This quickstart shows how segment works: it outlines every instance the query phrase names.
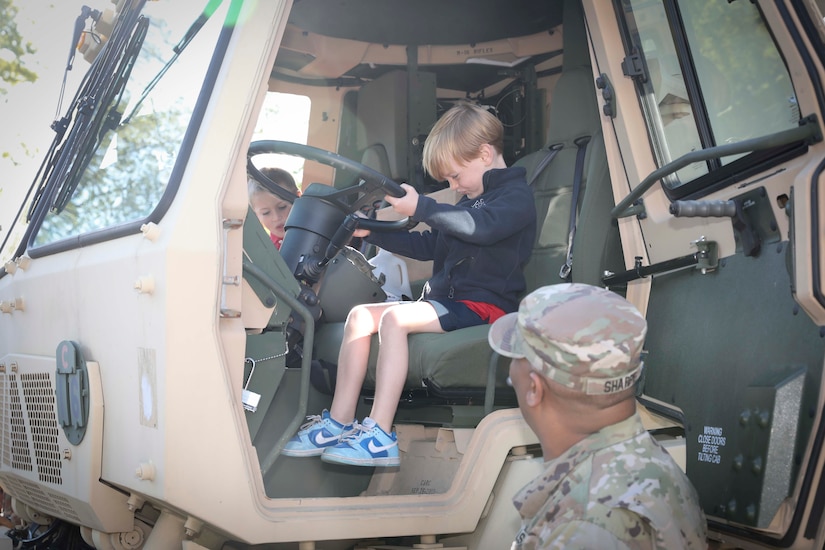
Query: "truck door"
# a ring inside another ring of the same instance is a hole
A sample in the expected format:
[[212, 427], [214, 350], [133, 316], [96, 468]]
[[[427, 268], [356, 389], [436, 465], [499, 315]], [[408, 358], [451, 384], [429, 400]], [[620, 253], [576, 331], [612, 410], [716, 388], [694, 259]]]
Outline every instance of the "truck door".
[[[649, 327], [646, 366], [639, 401], [683, 426], [686, 472], [698, 490], [712, 530], [757, 541], [768, 546], [785, 545], [816, 532], [819, 519], [808, 526], [805, 504], [812, 497], [820, 427], [824, 311], [820, 216], [824, 209], [821, 195], [824, 149], [822, 139], [822, 15], [809, 6], [711, 0], [706, 2], [631, 0], [613, 3], [611, 12], [595, 4], [587, 8], [594, 44], [608, 146], [623, 162], [611, 164], [617, 205], [612, 214], [625, 226], [635, 221], [637, 239], [623, 239], [628, 272], [605, 276], [605, 283], [646, 307]], [[614, 29], [624, 46], [621, 59], [608, 45]]]

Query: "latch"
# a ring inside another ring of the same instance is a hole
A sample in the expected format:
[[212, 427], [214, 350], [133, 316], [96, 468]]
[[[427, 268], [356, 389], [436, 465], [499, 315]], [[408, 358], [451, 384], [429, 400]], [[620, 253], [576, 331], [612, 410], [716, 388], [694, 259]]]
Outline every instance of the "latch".
[[623, 59], [621, 63], [622, 70], [624, 75], [629, 77], [642, 83], [644, 83], [648, 81], [645, 62], [642, 56], [634, 48], [634, 52]]
[[709, 241], [703, 236], [695, 241], [691, 241], [691, 245], [696, 246], [698, 252], [695, 254], [697, 262], [696, 267], [702, 274], [714, 271], [718, 268], [718, 244], [714, 241]]
[[607, 288], [650, 276], [676, 271], [693, 266], [704, 274], [715, 271], [718, 266], [718, 244], [714, 241], [708, 241], [703, 236], [690, 243], [698, 248], [696, 253], [675, 258], [643, 267], [641, 255], [636, 257], [633, 269], [620, 273], [605, 272], [602, 278], [603, 283]]

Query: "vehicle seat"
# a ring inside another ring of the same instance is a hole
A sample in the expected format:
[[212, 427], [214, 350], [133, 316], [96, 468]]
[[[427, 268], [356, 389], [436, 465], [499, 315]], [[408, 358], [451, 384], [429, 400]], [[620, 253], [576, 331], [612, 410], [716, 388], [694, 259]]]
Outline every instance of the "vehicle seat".
[[383, 144], [377, 143], [364, 149], [360, 162], [364, 165], [383, 174], [390, 174], [391, 172], [389, 157], [386, 148]]
[[[579, 205], [581, 211], [574, 246], [576, 253], [572, 276], [574, 281], [599, 284], [604, 260], [617, 258], [621, 265], [621, 252], [617, 236], [607, 237], [615, 223], [610, 216], [613, 200], [600, 121], [581, 10], [578, 2], [567, 2], [564, 27], [565, 55], [562, 74], [554, 90], [549, 119], [547, 147], [522, 158], [515, 164], [525, 167], [534, 192], [538, 223], [537, 240], [525, 271], [528, 292], [543, 285], [563, 282], [558, 273], [566, 258], [575, 166], [578, 149], [576, 141], [584, 135], [591, 138], [587, 146]], [[501, 404], [514, 405], [513, 393], [506, 386], [508, 360], [494, 357], [487, 342], [488, 324], [442, 334], [423, 333], [409, 336], [410, 361], [406, 384], [407, 389], [425, 388], [430, 396], [475, 402], [483, 401], [491, 359], [498, 361], [495, 376], [496, 387], [509, 391], [496, 392]], [[343, 333], [343, 323], [323, 325], [317, 333], [315, 355], [324, 365], [335, 365]], [[365, 388], [374, 388], [378, 337], [373, 337]], [[547, 156], [550, 146], [560, 147], [552, 161], [536, 174], [537, 168]]]

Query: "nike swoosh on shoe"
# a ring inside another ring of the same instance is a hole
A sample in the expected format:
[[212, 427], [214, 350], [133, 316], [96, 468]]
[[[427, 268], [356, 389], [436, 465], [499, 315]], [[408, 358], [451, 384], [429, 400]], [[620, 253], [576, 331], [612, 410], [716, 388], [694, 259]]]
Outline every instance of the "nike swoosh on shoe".
[[340, 437], [339, 435], [331, 436], [324, 436], [322, 430], [318, 430], [313, 438], [313, 443], [318, 446], [322, 446], [327, 445], [332, 442], [335, 441], [335, 442], [339, 441]]
[[393, 442], [392, 444], [380, 446], [375, 445], [375, 441], [370, 439], [368, 446], [368, 450], [373, 454], [385, 451], [390, 449], [396, 446], [398, 442]]

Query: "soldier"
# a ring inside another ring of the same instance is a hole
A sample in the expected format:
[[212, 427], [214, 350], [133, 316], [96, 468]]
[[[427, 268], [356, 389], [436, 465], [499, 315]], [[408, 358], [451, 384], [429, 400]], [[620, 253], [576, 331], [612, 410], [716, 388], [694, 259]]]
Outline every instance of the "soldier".
[[525, 486], [514, 498], [514, 505], [524, 521], [511, 549], [558, 548], [570, 549], [583, 548], [706, 548], [706, 521], [694, 487], [670, 455], [646, 431], [636, 410], [635, 385], [643, 366], [640, 357], [647, 327], [645, 319], [633, 305], [615, 293], [593, 286], [573, 283], [544, 286], [522, 299], [519, 310], [495, 321], [489, 333], [489, 344], [500, 355], [512, 358], [509, 374], [525, 421], [538, 436], [545, 461], [545, 472]]

